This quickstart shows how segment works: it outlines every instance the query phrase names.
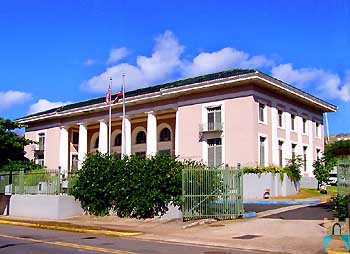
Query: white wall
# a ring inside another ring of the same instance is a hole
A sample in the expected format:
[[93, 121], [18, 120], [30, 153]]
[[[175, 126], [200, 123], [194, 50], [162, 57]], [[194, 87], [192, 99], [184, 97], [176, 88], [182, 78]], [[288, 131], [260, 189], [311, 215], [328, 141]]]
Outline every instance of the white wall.
[[293, 182], [288, 178], [286, 174], [284, 176], [281, 182], [280, 174], [264, 173], [260, 175], [258, 174], [245, 174], [243, 177], [243, 200], [259, 199], [263, 199], [264, 193], [269, 190], [270, 197], [285, 196], [296, 194], [299, 190], [299, 186], [295, 186]]
[[26, 194], [22, 195], [12, 195], [10, 202], [10, 215], [13, 216], [33, 218], [48, 219], [62, 219], [71, 217], [81, 215], [83, 214], [83, 210], [80, 205], [80, 202], [75, 200], [73, 196], [59, 195], [29, 195]]

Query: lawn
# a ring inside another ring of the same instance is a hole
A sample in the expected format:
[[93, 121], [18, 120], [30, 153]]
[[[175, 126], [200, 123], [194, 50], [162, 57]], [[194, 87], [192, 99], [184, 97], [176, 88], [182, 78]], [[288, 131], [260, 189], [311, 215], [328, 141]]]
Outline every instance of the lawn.
[[276, 199], [289, 199], [287, 200], [294, 199], [299, 199], [316, 198], [321, 199], [325, 198], [327, 199], [331, 196], [333, 196], [337, 194], [337, 187], [335, 186], [327, 186], [327, 194], [322, 194], [316, 189], [309, 189], [301, 188], [298, 194], [288, 196], [284, 197], [279, 197]]

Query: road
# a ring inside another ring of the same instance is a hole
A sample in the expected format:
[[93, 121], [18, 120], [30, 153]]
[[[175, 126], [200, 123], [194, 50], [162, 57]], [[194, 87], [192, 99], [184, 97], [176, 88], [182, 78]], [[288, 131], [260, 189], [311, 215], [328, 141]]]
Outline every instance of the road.
[[148, 254], [159, 253], [169, 254], [182, 253], [195, 254], [199, 253], [206, 254], [244, 254], [253, 253], [262, 254], [268, 252], [252, 251], [238, 249], [214, 248], [203, 246], [172, 243], [168, 243], [153, 241], [148, 241], [131, 238], [112, 237], [97, 235], [92, 235], [59, 231], [41, 229], [37, 229], [25, 227], [4, 225], [0, 225], [0, 254], [99, 254], [103, 253], [120, 254], [132, 254], [141, 253]]

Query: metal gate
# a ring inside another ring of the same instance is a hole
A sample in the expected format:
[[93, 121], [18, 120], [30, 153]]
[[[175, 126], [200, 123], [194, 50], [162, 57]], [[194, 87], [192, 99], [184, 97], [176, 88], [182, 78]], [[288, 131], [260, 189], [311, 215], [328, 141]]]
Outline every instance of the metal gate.
[[193, 168], [189, 167], [184, 169], [182, 173], [182, 188], [183, 206], [182, 211], [184, 220], [188, 220], [202, 218], [209, 218], [230, 219], [242, 216], [243, 214], [243, 200], [242, 196], [243, 190], [243, 175], [241, 171], [233, 168], [228, 168], [224, 169], [220, 168]]
[[336, 169], [337, 167], [337, 184], [338, 194], [343, 195], [350, 195], [350, 159], [338, 159]]

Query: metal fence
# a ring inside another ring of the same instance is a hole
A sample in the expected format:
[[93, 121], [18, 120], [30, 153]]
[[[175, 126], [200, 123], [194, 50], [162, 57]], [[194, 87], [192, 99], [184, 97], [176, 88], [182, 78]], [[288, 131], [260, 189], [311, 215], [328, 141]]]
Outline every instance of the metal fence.
[[243, 176], [242, 171], [234, 168], [221, 169], [223, 168], [192, 168], [190, 167], [183, 170], [182, 175], [182, 187], [183, 207], [182, 211], [184, 220], [188, 220], [202, 218], [209, 218], [230, 219], [242, 216], [243, 214]]
[[60, 194], [61, 190], [61, 179], [60, 172], [57, 170], [51, 171], [46, 170], [44, 171], [26, 171], [4, 172], [0, 173], [0, 193], [9, 194]]
[[343, 195], [350, 195], [350, 159], [338, 159], [337, 164], [337, 184], [338, 194]]

